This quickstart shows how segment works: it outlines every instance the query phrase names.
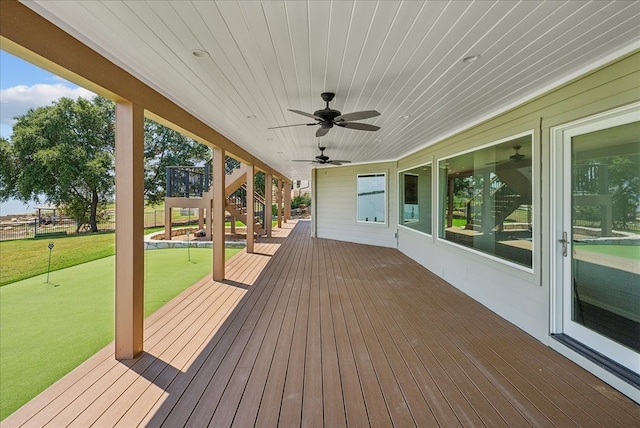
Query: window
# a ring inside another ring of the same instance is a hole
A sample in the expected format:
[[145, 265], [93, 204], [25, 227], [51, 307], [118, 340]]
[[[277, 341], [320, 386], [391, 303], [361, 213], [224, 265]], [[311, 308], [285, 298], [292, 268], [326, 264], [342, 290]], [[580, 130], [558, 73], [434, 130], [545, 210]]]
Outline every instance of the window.
[[431, 235], [431, 219], [432, 171], [432, 164], [427, 164], [408, 170], [399, 173], [400, 193], [400, 225]]
[[377, 174], [365, 174], [357, 176], [357, 222], [386, 223], [386, 173], [379, 173]]
[[439, 160], [439, 238], [530, 268], [532, 267], [532, 162], [532, 134], [523, 135], [466, 153]]

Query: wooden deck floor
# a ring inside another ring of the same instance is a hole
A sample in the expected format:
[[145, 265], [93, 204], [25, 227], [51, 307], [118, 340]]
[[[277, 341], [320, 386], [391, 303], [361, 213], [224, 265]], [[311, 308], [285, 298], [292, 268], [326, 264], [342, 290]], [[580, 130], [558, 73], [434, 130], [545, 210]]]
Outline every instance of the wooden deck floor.
[[241, 254], [230, 260], [227, 270], [228, 282], [201, 281], [146, 320], [144, 355], [125, 364], [114, 360], [112, 344], [2, 422], [2, 426], [154, 427], [297, 426], [484, 426], [627, 426], [640, 426], [640, 407], [579, 367], [538, 342], [398, 252], [388, 249], [310, 238], [309, 222], [288, 223], [272, 238], [256, 245], [257, 254]]

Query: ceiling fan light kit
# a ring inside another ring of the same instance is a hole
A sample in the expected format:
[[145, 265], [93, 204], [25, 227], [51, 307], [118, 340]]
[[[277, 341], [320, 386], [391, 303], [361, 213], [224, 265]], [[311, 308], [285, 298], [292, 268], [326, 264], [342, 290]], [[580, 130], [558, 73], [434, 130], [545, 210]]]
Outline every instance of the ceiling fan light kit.
[[329, 103], [334, 99], [335, 94], [331, 92], [325, 92], [320, 95], [326, 103], [325, 109], [317, 110], [312, 114], [297, 110], [291, 109], [287, 110], [310, 118], [317, 121], [314, 123], [309, 123], [272, 127], [268, 129], [273, 129], [297, 126], [311, 126], [320, 125], [316, 133], [316, 137], [321, 137], [327, 134], [332, 127], [337, 126], [355, 130], [374, 131], [378, 131], [380, 127], [373, 125], [363, 123], [355, 122], [354, 121], [375, 117], [381, 114], [375, 110], [371, 110], [342, 114], [340, 111], [329, 108]]

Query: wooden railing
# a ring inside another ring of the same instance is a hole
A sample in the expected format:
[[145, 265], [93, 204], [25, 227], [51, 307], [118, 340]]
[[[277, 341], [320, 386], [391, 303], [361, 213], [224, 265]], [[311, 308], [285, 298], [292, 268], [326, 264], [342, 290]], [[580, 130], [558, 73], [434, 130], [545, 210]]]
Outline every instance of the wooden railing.
[[197, 197], [201, 198], [211, 185], [210, 162], [206, 162], [205, 166], [170, 166], [166, 168], [166, 197], [184, 197], [188, 198]]
[[[212, 183], [211, 160], [203, 166], [175, 166], [167, 167], [166, 172], [166, 197], [202, 198], [205, 193], [209, 191]], [[246, 184], [238, 188], [229, 197], [227, 202], [235, 208], [239, 214], [245, 216], [246, 210], [246, 193], [247, 189]], [[265, 214], [266, 206], [264, 198], [258, 193], [254, 191], [254, 218], [263, 228], [265, 223]], [[241, 167], [241, 163], [231, 157], [227, 157], [225, 161], [225, 172], [227, 176], [233, 175], [234, 171]]]
[[[245, 183], [228, 198], [229, 203], [233, 205], [237, 210], [246, 215], [247, 201], [247, 188]], [[265, 217], [266, 203], [263, 197], [255, 191], [254, 193], [254, 218], [257, 224], [258, 222], [264, 229], [265, 225]]]

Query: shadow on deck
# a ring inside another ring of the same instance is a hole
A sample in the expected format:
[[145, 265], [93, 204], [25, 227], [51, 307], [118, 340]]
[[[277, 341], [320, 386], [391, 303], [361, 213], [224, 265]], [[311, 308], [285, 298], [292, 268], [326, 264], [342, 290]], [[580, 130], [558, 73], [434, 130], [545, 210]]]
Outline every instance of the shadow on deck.
[[640, 406], [451, 286], [396, 250], [311, 238], [308, 220], [284, 224], [273, 238], [256, 243], [256, 254], [241, 253], [228, 262], [226, 282], [200, 281], [146, 320], [144, 354], [129, 362], [116, 362], [111, 344], [5, 420], [2, 427], [25, 426], [233, 426], [425, 426], [640, 426]]

